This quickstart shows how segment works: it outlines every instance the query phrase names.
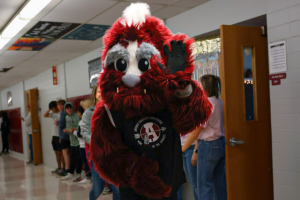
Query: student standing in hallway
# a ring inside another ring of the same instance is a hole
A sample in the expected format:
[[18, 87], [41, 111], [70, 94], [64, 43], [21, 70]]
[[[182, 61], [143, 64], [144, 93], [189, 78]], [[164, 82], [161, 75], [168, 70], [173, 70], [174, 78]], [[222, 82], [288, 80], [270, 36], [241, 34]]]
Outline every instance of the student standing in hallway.
[[[92, 105], [90, 108], [86, 109], [83, 115], [81, 129], [83, 138], [88, 145], [90, 145], [90, 141], [92, 133], [91, 132], [91, 118], [93, 114], [95, 107], [96, 104], [101, 101], [101, 97], [100, 88], [96, 83], [93, 88], [92, 95]], [[93, 186], [89, 194], [89, 200], [95, 200], [100, 196], [104, 189], [105, 185], [105, 180], [101, 178], [99, 173], [94, 169], [94, 165], [95, 164], [91, 163], [91, 170], [92, 176]], [[113, 185], [112, 186], [113, 196], [113, 200], [120, 200], [119, 189]]]
[[[66, 119], [66, 126], [64, 130], [64, 132], [69, 134], [70, 140], [70, 162], [69, 171], [68, 171], [66, 176], [61, 178], [64, 180], [73, 177], [73, 181], [79, 181], [81, 177], [80, 178], [81, 174], [82, 164], [79, 151], [79, 142], [78, 138], [74, 135], [73, 134], [73, 130], [77, 130], [79, 122], [79, 117], [76, 113], [73, 104], [69, 102], [68, 101], [65, 105]], [[74, 172], [76, 168], [76, 176], [75, 176]]]
[[6, 154], [9, 153], [9, 147], [8, 136], [10, 132], [10, 120], [9, 120], [7, 112], [3, 111], [1, 111], [0, 116], [2, 118], [1, 127], [2, 144], [4, 146], [2, 146], [3, 148], [2, 153]]
[[[52, 171], [52, 173], [60, 174], [63, 173], [64, 175], [65, 171], [65, 165], [61, 149], [59, 141], [59, 128], [57, 125], [53, 124], [52, 129], [52, 146], [55, 153], [58, 167], [56, 170]], [[45, 118], [51, 118], [55, 121], [58, 121], [60, 117], [60, 113], [57, 107], [57, 102], [55, 101], [51, 101], [49, 104], [49, 110], [46, 111], [44, 115]]]
[[28, 163], [26, 164], [33, 164], [33, 158], [34, 160], [33, 153], [33, 147], [32, 136], [31, 119], [30, 105], [27, 105], [26, 109], [27, 111], [27, 116], [25, 118], [21, 118], [21, 120], [25, 122], [26, 128], [26, 130], [29, 136], [29, 140], [30, 156], [30, 160], [26, 162]]
[[65, 164], [66, 170], [65, 172], [60, 172], [59, 175], [64, 177], [69, 170], [70, 162], [70, 150], [69, 152], [70, 145], [69, 134], [64, 132], [63, 130], [65, 129], [66, 125], [66, 119], [65, 121], [66, 114], [64, 110], [64, 106], [66, 102], [65, 100], [59, 100], [57, 103], [58, 108], [60, 112], [60, 117], [58, 121], [54, 121], [54, 124], [58, 126], [59, 128], [59, 135], [60, 141], [59, 139], [61, 150], [62, 148], [62, 152]]
[[198, 153], [197, 160], [197, 188], [199, 199], [204, 200], [212, 200], [214, 197], [214, 192], [215, 190], [216, 199], [221, 200], [227, 200], [226, 176], [225, 171], [225, 150], [224, 127], [224, 112], [223, 103], [221, 99], [219, 99], [219, 94], [221, 87], [220, 81], [219, 77], [212, 75], [206, 75], [201, 78], [201, 82], [202, 86], [206, 93], [210, 101], [214, 107], [213, 112], [209, 118], [207, 123], [198, 128], [191, 133], [182, 147], [182, 151], [185, 152], [191, 145], [196, 140], [198, 140], [198, 148], [194, 151]]

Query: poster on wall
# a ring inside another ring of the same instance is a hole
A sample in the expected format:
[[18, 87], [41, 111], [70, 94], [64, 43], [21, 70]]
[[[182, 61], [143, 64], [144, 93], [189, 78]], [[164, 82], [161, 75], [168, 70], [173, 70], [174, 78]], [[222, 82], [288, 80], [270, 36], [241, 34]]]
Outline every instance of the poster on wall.
[[95, 40], [101, 37], [105, 34], [105, 31], [111, 26], [103, 25], [97, 25], [89, 24], [85, 24], [70, 33], [61, 39], [83, 40]]
[[7, 92], [7, 104], [8, 106], [12, 106], [12, 94], [9, 90], [9, 92]]
[[60, 38], [64, 35], [76, 28], [81, 24], [76, 23], [72, 23], [52, 22], [41, 22], [43, 21], [39, 22], [22, 37], [31, 38], [41, 38], [56, 39]]
[[96, 83], [102, 69], [101, 67], [102, 61], [101, 63], [101, 59], [99, 56], [99, 58], [92, 60], [88, 62], [89, 78], [90, 89], [91, 87], [92, 89], [95, 83]]
[[286, 51], [286, 45], [285, 41], [281, 41], [279, 42], [270, 43], [269, 46], [269, 73], [272, 74], [282, 72], [286, 72], [287, 70]]
[[17, 40], [8, 50], [12, 50], [27, 51], [39, 51], [41, 50], [56, 40], [52, 39], [40, 38], [21, 38]]

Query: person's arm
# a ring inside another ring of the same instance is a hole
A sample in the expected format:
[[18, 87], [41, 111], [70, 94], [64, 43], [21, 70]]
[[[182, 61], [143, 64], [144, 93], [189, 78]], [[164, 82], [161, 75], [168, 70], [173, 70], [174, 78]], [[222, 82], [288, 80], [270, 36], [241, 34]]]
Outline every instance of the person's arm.
[[197, 165], [197, 161], [198, 147], [198, 143], [196, 140], [196, 142], [193, 154], [191, 158], [191, 163], [195, 168]]
[[145, 156], [138, 156], [134, 151], [130, 149], [122, 142], [120, 132], [112, 125], [107, 112], [103, 103], [98, 103], [92, 117], [92, 136], [90, 141], [91, 159], [94, 162], [96, 170], [100, 173], [101, 177], [117, 186], [133, 188], [138, 194], [156, 199], [160, 199], [163, 197], [168, 197], [171, 191], [171, 187], [165, 185], [163, 181], [156, 175], [158, 173], [159, 169], [158, 163], [150, 159], [145, 158]]
[[83, 113], [82, 120], [81, 129], [81, 133], [82, 137], [88, 145], [90, 145], [91, 131], [91, 120], [94, 109], [93, 111], [94, 108], [89, 108]]
[[56, 125], [60, 127], [58, 128], [64, 129], [66, 125], [65, 114], [65, 113], [63, 110], [60, 115], [60, 119], [57, 121], [56, 120]]
[[197, 128], [193, 131], [192, 131], [186, 141], [182, 147], [182, 152], [184, 152], [195, 142], [199, 135], [202, 129], [202, 127], [199, 127]]
[[167, 60], [164, 60], [165, 66], [161, 63], [157, 62], [159, 68], [161, 69], [156, 76], [159, 85], [164, 89], [165, 97], [168, 107], [172, 114], [174, 127], [177, 132], [183, 135], [192, 131], [197, 127], [205, 123], [212, 112], [213, 107], [198, 82], [194, 81], [191, 77], [195, 67], [194, 58], [192, 54], [192, 46], [195, 41], [183, 34], [177, 34], [164, 43], [164, 53]]
[[46, 118], [50, 117], [49, 113], [51, 110], [50, 109], [48, 110], [44, 113], [44, 117]]

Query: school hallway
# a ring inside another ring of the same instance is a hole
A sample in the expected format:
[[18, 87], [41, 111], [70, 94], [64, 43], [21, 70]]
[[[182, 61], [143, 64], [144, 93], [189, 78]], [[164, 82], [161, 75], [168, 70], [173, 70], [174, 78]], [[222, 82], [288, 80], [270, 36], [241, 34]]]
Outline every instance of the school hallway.
[[[0, 200], [81, 200], [88, 199], [88, 195], [92, 185], [91, 183], [83, 184], [75, 183], [71, 180], [63, 181], [57, 175], [51, 174], [52, 168], [42, 165], [35, 166], [31, 165], [27, 165], [26, 162], [15, 157], [10, 155], [3, 155], [3, 153], [0, 157]], [[111, 200], [113, 195], [106, 195], [104, 196], [100, 196], [97, 200]]]

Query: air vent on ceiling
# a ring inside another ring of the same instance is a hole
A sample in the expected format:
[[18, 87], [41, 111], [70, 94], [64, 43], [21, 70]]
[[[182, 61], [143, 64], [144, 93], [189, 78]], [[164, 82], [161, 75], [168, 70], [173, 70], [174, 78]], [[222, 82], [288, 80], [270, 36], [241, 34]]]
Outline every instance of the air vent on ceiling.
[[14, 67], [9, 67], [11, 68], [0, 68], [0, 73], [5, 73], [13, 68]]

